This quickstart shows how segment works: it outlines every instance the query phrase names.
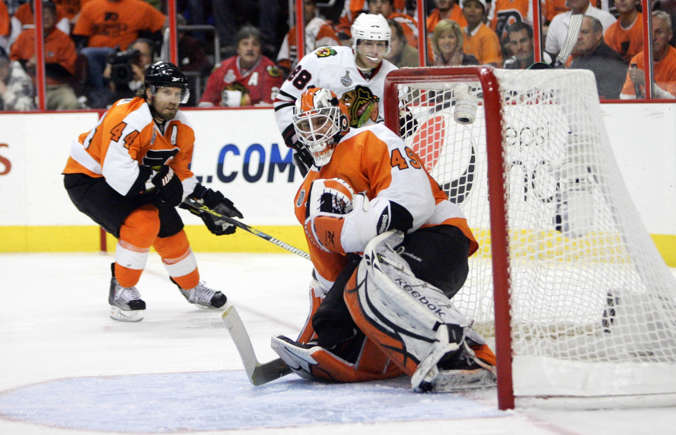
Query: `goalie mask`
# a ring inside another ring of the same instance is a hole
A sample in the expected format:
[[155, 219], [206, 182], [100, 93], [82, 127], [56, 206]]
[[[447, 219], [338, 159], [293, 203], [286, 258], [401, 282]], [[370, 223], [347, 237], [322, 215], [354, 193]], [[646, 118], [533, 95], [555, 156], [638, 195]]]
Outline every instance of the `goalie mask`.
[[181, 89], [181, 93], [180, 104], [186, 104], [190, 96], [188, 81], [183, 73], [173, 63], [158, 61], [148, 67], [145, 74], [144, 84], [146, 88], [150, 90], [153, 95], [157, 92], [157, 88], [162, 87], [173, 87]]
[[357, 53], [360, 40], [377, 41], [386, 41], [387, 45], [387, 49], [383, 56], [389, 54], [391, 46], [390, 40], [391, 38], [391, 30], [387, 21], [382, 15], [378, 14], [362, 13], [355, 20], [351, 27], [351, 32], [353, 43], [352, 49]]
[[296, 100], [293, 117], [294, 129], [299, 140], [305, 146], [312, 156], [316, 166], [321, 167], [325, 165], [330, 161], [334, 148], [341, 138], [349, 129], [347, 113], [347, 108], [337, 97], [335, 93], [327, 89], [310, 87]]

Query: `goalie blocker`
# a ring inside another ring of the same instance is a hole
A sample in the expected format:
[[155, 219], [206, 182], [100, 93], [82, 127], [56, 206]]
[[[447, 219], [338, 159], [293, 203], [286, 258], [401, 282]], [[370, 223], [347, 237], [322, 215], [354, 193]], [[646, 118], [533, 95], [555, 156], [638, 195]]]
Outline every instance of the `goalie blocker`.
[[303, 344], [282, 336], [272, 339], [272, 347], [294, 372], [307, 379], [349, 382], [388, 378], [404, 374], [410, 376], [412, 388], [416, 391], [449, 391], [495, 385], [495, 357], [481, 336], [470, 327], [470, 323], [453, 307], [449, 298], [439, 289], [414, 276], [408, 263], [399, 253], [404, 237], [403, 233], [390, 231], [374, 238], [367, 246], [362, 261], [353, 261], [326, 296], [327, 300], [340, 294], [355, 327], [351, 335], [330, 348], [320, 346], [321, 340], [313, 340]]

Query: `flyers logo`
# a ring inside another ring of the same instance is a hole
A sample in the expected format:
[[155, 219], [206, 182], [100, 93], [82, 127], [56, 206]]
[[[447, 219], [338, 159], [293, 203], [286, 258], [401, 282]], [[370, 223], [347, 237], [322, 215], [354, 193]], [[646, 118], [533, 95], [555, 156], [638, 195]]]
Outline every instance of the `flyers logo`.
[[337, 54], [336, 50], [330, 47], [323, 47], [316, 51], [315, 55], [319, 58], [327, 57], [332, 56]]

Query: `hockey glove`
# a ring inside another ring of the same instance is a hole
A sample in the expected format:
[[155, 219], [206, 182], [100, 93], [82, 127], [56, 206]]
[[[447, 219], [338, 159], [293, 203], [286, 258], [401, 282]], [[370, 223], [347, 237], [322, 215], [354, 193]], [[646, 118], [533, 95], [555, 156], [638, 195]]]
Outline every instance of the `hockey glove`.
[[302, 144], [298, 141], [293, 124], [290, 124], [282, 133], [282, 135], [286, 145], [290, 148], [294, 150], [293, 157], [296, 166], [300, 172], [301, 176], [305, 177], [310, 168], [314, 164], [314, 160], [308, 150], [304, 148]]
[[153, 175], [150, 181], [157, 191], [156, 205], [175, 207], [182, 201], [183, 191], [183, 187], [180, 179], [169, 166], [161, 166], [160, 170]]
[[[217, 213], [226, 217], [232, 217], [243, 218], [242, 214], [234, 205], [232, 201], [224, 197], [221, 192], [206, 188], [198, 183], [190, 197], [200, 200], [210, 209]], [[207, 212], [199, 212], [197, 213], [208, 228], [210, 232], [216, 235], [224, 235], [234, 233], [236, 229], [234, 225]]]
[[312, 156], [308, 150], [300, 146], [294, 149], [293, 158], [297, 168], [304, 178], [314, 163]]

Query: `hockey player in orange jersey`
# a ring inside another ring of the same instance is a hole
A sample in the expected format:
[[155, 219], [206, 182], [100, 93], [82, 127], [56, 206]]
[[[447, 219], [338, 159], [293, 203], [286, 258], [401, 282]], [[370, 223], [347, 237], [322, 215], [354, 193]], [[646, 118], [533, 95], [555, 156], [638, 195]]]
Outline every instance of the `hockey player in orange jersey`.
[[471, 329], [469, 321], [453, 308], [450, 300], [462, 286], [468, 274], [468, 257], [476, 251], [478, 245], [459, 207], [446, 199], [446, 195], [424, 169], [417, 155], [395, 134], [382, 124], [350, 129], [345, 105], [328, 89], [310, 87], [295, 102], [293, 123], [300, 141], [313, 158], [314, 164], [306, 176], [294, 199], [296, 217], [303, 226], [314, 268], [310, 287], [311, 313], [297, 340], [281, 336], [272, 339], [272, 347], [294, 372], [309, 379], [348, 382], [362, 381], [408, 375], [415, 391], [452, 389], [457, 384], [479, 386], [493, 385], [495, 357], [481, 336]]
[[[119, 100], [104, 115], [93, 129], [80, 135], [71, 145], [70, 156], [63, 172], [66, 190], [76, 207], [118, 239], [109, 292], [112, 319], [124, 321], [138, 321], [143, 319], [145, 304], [135, 286], [144, 270], [150, 247], [158, 252], [169, 275], [188, 302], [210, 308], [221, 308], [227, 300], [225, 295], [208, 287], [201, 281], [196, 261], [183, 228], [183, 223], [175, 208], [188, 196], [199, 200], [222, 215], [243, 217], [234, 205], [219, 192], [206, 188], [199, 183], [189, 168], [193, 154], [194, 132], [178, 106], [189, 98], [188, 83], [184, 75], [172, 63], [158, 62], [147, 68], [143, 97]], [[212, 234], [232, 234], [236, 227], [205, 213], [201, 217]]]

